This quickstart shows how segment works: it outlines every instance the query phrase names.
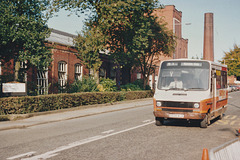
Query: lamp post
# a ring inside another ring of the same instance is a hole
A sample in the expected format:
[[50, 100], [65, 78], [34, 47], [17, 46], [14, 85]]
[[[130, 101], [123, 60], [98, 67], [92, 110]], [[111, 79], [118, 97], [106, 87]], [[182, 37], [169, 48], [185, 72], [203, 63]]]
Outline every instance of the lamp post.
[[224, 66], [225, 64], [225, 60], [236, 60], [233, 58], [229, 59], [225, 59], [223, 60], [224, 62]]

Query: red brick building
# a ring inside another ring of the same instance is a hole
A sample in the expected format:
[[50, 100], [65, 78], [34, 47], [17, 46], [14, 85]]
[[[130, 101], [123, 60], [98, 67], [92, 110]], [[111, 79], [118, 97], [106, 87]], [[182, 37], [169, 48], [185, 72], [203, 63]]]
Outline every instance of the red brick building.
[[[83, 74], [88, 74], [88, 70], [83, 66], [81, 64], [80, 60], [75, 56], [76, 50], [73, 46], [73, 41], [74, 35], [59, 31], [53, 29], [49, 38], [46, 39], [47, 41], [46, 45], [52, 47], [51, 51], [53, 60], [51, 66], [45, 71], [38, 71], [33, 68], [29, 68], [25, 76], [24, 82], [27, 83], [27, 88], [28, 92], [36, 86], [37, 86], [39, 94], [58, 93], [58, 87], [63, 87], [68, 83], [72, 83], [76, 79], [81, 79]], [[14, 73], [14, 64], [15, 66], [13, 59], [7, 63], [1, 66], [0, 71], [3, 81], [10, 82], [8, 81], [13, 81]], [[21, 69], [22, 67], [25, 65], [21, 65]]]
[[74, 35], [59, 31], [55, 30], [52, 30], [50, 37], [47, 39], [48, 43], [53, 49], [51, 49], [52, 54], [53, 54], [52, 58], [53, 60], [51, 65], [48, 71], [48, 83], [52, 85], [49, 86], [49, 92], [52, 93], [57, 93], [59, 89], [55, 86], [61, 87], [65, 86], [68, 83], [73, 83], [75, 79], [80, 80], [84, 74], [88, 74], [88, 70], [81, 64], [80, 60], [76, 57], [75, 53], [77, 53], [77, 51], [73, 46], [73, 41]]
[[[82, 64], [75, 54], [78, 52], [74, 47], [73, 40], [76, 36], [68, 33], [52, 29], [52, 31], [49, 38], [46, 39], [46, 45], [52, 48], [51, 50], [52, 56], [52, 63], [46, 71], [38, 71], [33, 68], [29, 68], [25, 76], [24, 82], [27, 83], [27, 89], [29, 94], [33, 89], [34, 91], [34, 86], [37, 86], [38, 92], [40, 94], [58, 93], [62, 91], [65, 87], [67, 85], [72, 83], [76, 80], [82, 80], [83, 75], [87, 75], [91, 74], [89, 70], [84, 66]], [[114, 69], [114, 65], [103, 52], [100, 57], [103, 62], [99, 72], [99, 76], [102, 77], [114, 79], [116, 78], [116, 74]], [[0, 67], [0, 75], [2, 75], [3, 82], [8, 82], [13, 81], [14, 73], [14, 64], [15, 66], [13, 59], [7, 63], [2, 64]]]
[[[53, 29], [49, 38], [47, 38], [47, 45], [52, 47], [51, 51], [53, 60], [51, 66], [45, 71], [40, 72], [35, 69], [30, 68], [25, 76], [25, 80], [28, 84], [28, 90], [30, 90], [33, 85], [37, 85], [39, 94], [57, 93], [60, 92], [59, 88], [63, 88], [66, 84], [71, 84], [75, 80], [79, 80], [83, 77], [81, 76], [90, 74], [89, 70], [81, 64], [81, 61], [77, 58], [75, 54], [77, 51], [73, 46], [73, 39], [76, 35], [69, 34], [64, 32]], [[174, 32], [177, 38], [177, 44], [175, 52], [170, 56], [166, 56], [156, 57], [154, 62], [155, 68], [155, 73], [149, 77], [149, 82], [150, 86], [154, 85], [158, 71], [160, 61], [167, 59], [180, 58], [187, 58], [188, 54], [187, 52], [188, 40], [182, 38], [182, 32], [181, 28], [182, 22], [182, 12], [178, 11], [173, 5], [165, 6], [165, 9], [156, 9], [153, 14], [167, 22], [167, 27]], [[102, 77], [114, 79], [123, 84], [134, 81], [141, 78], [141, 75], [138, 70], [127, 71], [122, 68], [121, 71], [115, 71], [114, 65], [108, 58], [107, 54], [101, 54], [101, 58], [103, 62], [99, 72], [99, 76]], [[11, 61], [6, 64], [0, 67], [0, 75], [6, 75], [3, 77], [8, 77], [8, 81], [13, 80], [14, 70], [14, 63], [15, 62]]]
[[[56, 30], [53, 29], [49, 38], [47, 39], [48, 43], [53, 49], [51, 49], [52, 54], [53, 54], [52, 58], [53, 60], [51, 65], [49, 68], [48, 73], [42, 73], [42, 75], [46, 75], [46, 79], [48, 79], [48, 83], [45, 84], [50, 84], [52, 85], [48, 86], [49, 90], [48, 93], [57, 93], [62, 91], [58, 90], [62, 88], [67, 84], [71, 84], [76, 80], [81, 80], [84, 75], [87, 75], [92, 74], [86, 67], [82, 65], [81, 61], [78, 59], [76, 55], [77, 51], [73, 46], [73, 38], [75, 38], [75, 35], [69, 34], [68, 33]], [[101, 54], [100, 57], [101, 58], [103, 62], [99, 71], [99, 77], [109, 78], [113, 79], [116, 77], [115, 72], [113, 68], [113, 64], [111, 62], [105, 54]]]
[[237, 79], [233, 74], [232, 76], [228, 76], [227, 78], [228, 82], [228, 84], [233, 85], [234, 85], [237, 80]]
[[172, 56], [173, 59], [186, 58], [188, 58], [188, 39], [186, 39], [182, 38], [182, 12], [177, 10], [174, 5], [167, 5], [162, 9], [156, 9], [153, 14], [157, 17], [167, 23], [167, 28], [170, 30], [172, 30], [176, 37], [176, 42], [177, 42], [175, 51]]

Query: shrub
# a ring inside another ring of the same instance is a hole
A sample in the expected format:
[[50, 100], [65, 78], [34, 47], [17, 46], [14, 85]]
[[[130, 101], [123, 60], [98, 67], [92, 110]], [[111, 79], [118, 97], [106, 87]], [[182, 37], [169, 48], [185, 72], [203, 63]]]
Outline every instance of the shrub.
[[128, 91], [130, 92], [126, 92], [126, 100], [130, 100], [139, 99], [153, 97], [153, 92], [151, 91]]
[[115, 81], [108, 78], [107, 79], [105, 78], [101, 78], [100, 81], [100, 85], [102, 85], [102, 90], [105, 91], [117, 91], [116, 82]]
[[[144, 89], [143, 86], [144, 82], [143, 84], [143, 79], [139, 79], [135, 81], [134, 80], [133, 84], [139, 86], [143, 91]], [[151, 87], [148, 85], [146, 85], [146, 89], [145, 90], [151, 90]]]
[[[133, 82], [134, 83], [129, 83], [125, 85], [122, 85], [121, 88], [122, 91], [137, 91], [144, 90], [143, 85], [143, 81], [144, 80], [140, 79]], [[146, 90], [151, 90], [150, 86], [148, 84], [146, 87]]]
[[153, 95], [151, 91], [133, 91], [131, 92], [92, 92], [76, 93], [68, 94], [70, 93], [48, 95], [34, 96], [16, 97], [0, 98], [0, 115], [17, 114], [22, 114], [47, 111], [76, 107], [85, 105], [100, 104], [113, 102], [120, 101], [126, 99], [128, 100], [152, 97]]
[[124, 91], [135, 91], [142, 90], [140, 86], [130, 83], [127, 84], [122, 86], [121, 85], [121, 90]]
[[70, 85], [69, 90], [68, 88], [68, 93], [86, 92], [94, 92], [98, 91], [97, 85], [95, 80], [91, 77], [83, 77], [83, 79], [78, 81], [76, 81]]

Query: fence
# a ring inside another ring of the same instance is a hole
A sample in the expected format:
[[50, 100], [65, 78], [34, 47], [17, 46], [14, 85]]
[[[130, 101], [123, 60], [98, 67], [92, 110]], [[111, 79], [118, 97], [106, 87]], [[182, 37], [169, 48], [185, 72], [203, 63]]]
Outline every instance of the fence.
[[210, 152], [209, 156], [210, 160], [240, 160], [240, 139], [238, 138], [235, 139], [224, 144], [218, 147], [211, 149]]

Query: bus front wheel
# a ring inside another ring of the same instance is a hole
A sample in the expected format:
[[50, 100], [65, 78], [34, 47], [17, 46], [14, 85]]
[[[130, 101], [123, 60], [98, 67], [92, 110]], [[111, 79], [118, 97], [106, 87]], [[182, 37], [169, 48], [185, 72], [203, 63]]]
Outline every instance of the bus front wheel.
[[155, 118], [156, 122], [155, 121], [156, 126], [162, 126], [164, 122], [164, 119], [162, 118], [157, 117]]
[[205, 118], [200, 122], [200, 127], [203, 128], [207, 128], [207, 127], [210, 123], [210, 118], [209, 114], [206, 114]]

